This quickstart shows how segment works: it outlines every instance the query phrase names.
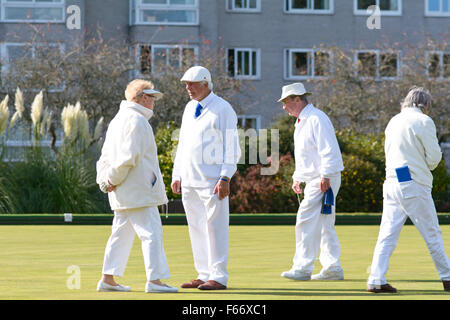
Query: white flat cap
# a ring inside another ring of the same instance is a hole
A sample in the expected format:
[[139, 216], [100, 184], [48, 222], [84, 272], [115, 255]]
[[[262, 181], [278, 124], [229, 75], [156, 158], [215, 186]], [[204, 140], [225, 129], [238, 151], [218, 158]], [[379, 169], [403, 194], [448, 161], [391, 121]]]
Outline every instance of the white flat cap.
[[155, 97], [155, 100], [158, 100], [162, 98], [163, 96], [164, 95], [160, 92], [156, 90], [152, 89], [147, 89], [143, 90], [143, 93], [147, 94], [152, 95]]
[[277, 101], [280, 102], [284, 99], [292, 95], [300, 96], [303, 95], [311, 95], [311, 93], [306, 91], [305, 86], [301, 83], [292, 83], [294, 84], [287, 85], [282, 87], [282, 93], [281, 98]]
[[194, 66], [187, 70], [180, 81], [197, 82], [203, 81], [207, 81], [208, 83], [212, 83], [211, 75], [208, 69], [205, 68], [201, 66]]

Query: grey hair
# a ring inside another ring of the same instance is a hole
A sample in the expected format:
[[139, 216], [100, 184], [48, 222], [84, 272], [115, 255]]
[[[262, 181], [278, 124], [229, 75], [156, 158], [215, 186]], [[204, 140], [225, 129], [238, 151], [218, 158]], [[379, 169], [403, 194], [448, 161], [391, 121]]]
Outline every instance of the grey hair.
[[203, 84], [208, 84], [208, 89], [212, 91], [213, 89], [213, 83], [206, 80], [202, 80], [201, 82], [203, 86]]
[[425, 89], [421, 87], [413, 86], [410, 90], [405, 98], [402, 102], [401, 105], [401, 109], [407, 108], [410, 107], [414, 107], [422, 109], [422, 110], [427, 108], [427, 107], [431, 102], [431, 96], [428, 90]]

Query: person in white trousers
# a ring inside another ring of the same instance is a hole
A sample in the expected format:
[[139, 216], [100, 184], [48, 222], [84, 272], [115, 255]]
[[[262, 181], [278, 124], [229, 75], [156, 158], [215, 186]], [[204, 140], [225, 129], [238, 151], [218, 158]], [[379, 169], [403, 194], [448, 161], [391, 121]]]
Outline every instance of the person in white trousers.
[[[311, 93], [307, 92], [301, 82], [282, 87], [282, 97], [277, 102], [282, 102], [284, 110], [297, 119], [295, 123], [294, 140], [295, 171], [293, 175], [293, 189], [295, 193], [304, 195], [298, 210], [295, 229], [296, 247], [292, 268], [288, 271], [283, 272], [280, 276], [294, 280], [343, 280], [344, 276], [340, 261], [340, 244], [334, 227], [335, 221], [335, 200], [340, 188], [341, 180], [341, 172], [344, 168], [341, 154], [332, 123], [326, 114], [309, 103], [307, 98]], [[322, 266], [320, 273], [312, 275], [314, 264], [320, 248], [320, 254], [319, 258]], [[323, 209], [325, 204], [332, 205], [331, 210], [327, 212]], [[301, 187], [302, 182], [307, 183], [303, 191]], [[329, 199], [331, 203], [325, 203], [325, 199]]]
[[114, 276], [123, 276], [136, 233], [141, 241], [147, 280], [145, 288], [145, 292], [177, 292], [178, 288], [169, 286], [159, 280], [169, 278], [170, 274], [163, 246], [163, 237], [161, 219], [159, 213], [158, 206], [168, 202], [157, 156], [157, 149], [152, 128], [148, 121], [152, 117], [155, 100], [162, 98], [162, 93], [153, 89], [153, 82], [137, 79], [129, 83], [125, 91], [126, 101], [122, 101], [119, 111], [109, 125], [100, 158], [97, 163], [97, 182], [103, 192], [108, 193], [109, 202], [114, 214], [112, 231], [106, 246], [103, 267], [103, 275], [97, 286], [97, 291], [130, 291], [130, 287], [121, 285], [114, 280]]
[[450, 261], [446, 255], [442, 238], [435, 206], [431, 194], [433, 178], [431, 171], [436, 168], [441, 160], [442, 156], [436, 133], [436, 128], [432, 119], [428, 116], [431, 106], [431, 97], [428, 91], [419, 87], [413, 87], [408, 93], [401, 106], [401, 112], [392, 118], [386, 127], [385, 134], [386, 177], [383, 187], [383, 210], [378, 239], [374, 251], [370, 274], [367, 284], [367, 291], [377, 293], [396, 293], [397, 289], [388, 284], [385, 276], [388, 270], [390, 257], [396, 247], [401, 230], [408, 216], [421, 234], [426, 244], [444, 287], [444, 291], [450, 291]]
[[177, 151], [173, 169], [171, 187], [174, 193], [182, 195], [182, 200], [186, 214], [193, 253], [194, 263], [198, 275], [196, 279], [182, 284], [180, 288], [197, 288], [201, 290], [221, 290], [226, 289], [229, 276], [227, 269], [228, 259], [229, 231], [229, 206], [230, 180], [236, 171], [240, 153], [239, 142], [237, 130], [237, 116], [231, 105], [212, 91], [213, 85], [210, 72], [205, 68], [198, 65], [187, 70], [181, 80], [184, 84], [191, 100], [186, 106], [183, 114]]

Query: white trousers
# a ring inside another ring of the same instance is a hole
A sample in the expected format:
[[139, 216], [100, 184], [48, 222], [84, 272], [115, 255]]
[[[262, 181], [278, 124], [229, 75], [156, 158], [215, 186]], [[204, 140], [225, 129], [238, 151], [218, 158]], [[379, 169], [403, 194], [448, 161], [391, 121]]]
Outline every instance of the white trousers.
[[217, 195], [213, 195], [213, 188], [202, 188], [182, 187], [182, 199], [187, 219], [193, 255], [195, 269], [198, 273], [198, 279], [204, 281], [213, 280], [226, 286], [228, 281], [229, 275], [227, 271], [229, 240], [229, 197], [219, 200]]
[[141, 242], [147, 281], [170, 278], [170, 274], [163, 246], [163, 236], [161, 218], [157, 207], [146, 207], [142, 208], [116, 211], [114, 217], [112, 227], [112, 232], [106, 246], [103, 267], [103, 274], [118, 276], [123, 276], [136, 233], [141, 241]]
[[[300, 205], [298, 210], [295, 230], [296, 240], [296, 250], [293, 261], [293, 270], [311, 274], [314, 268], [314, 263], [320, 248], [320, 254], [319, 258], [323, 272], [342, 270], [340, 262], [340, 257], [341, 251], [339, 241], [334, 227], [336, 214], [336, 206], [332, 206], [332, 214], [321, 214], [324, 194], [320, 189], [320, 177], [307, 183], [303, 191], [304, 197]], [[336, 205], [336, 197], [339, 191], [341, 180], [341, 175], [329, 179], [334, 197], [334, 202]]]
[[412, 181], [398, 183], [397, 179], [387, 179], [383, 186], [383, 211], [377, 243], [374, 252], [368, 284], [381, 285], [387, 283], [385, 276], [388, 270], [390, 257], [396, 247], [401, 230], [408, 216], [416, 227], [425, 241], [441, 280], [450, 280], [450, 262], [445, 252], [437, 215], [432, 197], [430, 188]]

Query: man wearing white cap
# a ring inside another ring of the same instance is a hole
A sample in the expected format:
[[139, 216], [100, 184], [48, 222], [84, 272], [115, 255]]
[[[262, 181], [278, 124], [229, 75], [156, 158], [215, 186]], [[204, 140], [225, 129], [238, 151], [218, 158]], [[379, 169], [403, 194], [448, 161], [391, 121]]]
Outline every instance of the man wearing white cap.
[[179, 141], [173, 170], [171, 187], [174, 193], [182, 194], [182, 199], [188, 223], [195, 268], [198, 273], [197, 279], [182, 284], [180, 288], [197, 288], [201, 290], [220, 290], [226, 289], [229, 276], [227, 269], [228, 257], [229, 202], [228, 197], [230, 190], [230, 181], [237, 168], [237, 163], [240, 157], [240, 151], [237, 130], [237, 116], [231, 105], [212, 91], [213, 87], [210, 73], [205, 67], [195, 66], [186, 71], [181, 80], [185, 85], [191, 101], [187, 104], [183, 115]]
[[[341, 172], [344, 168], [341, 154], [332, 123], [326, 114], [309, 103], [306, 97], [312, 93], [306, 91], [302, 83], [295, 83], [282, 87], [282, 97], [277, 101], [283, 103], [283, 109], [296, 118], [294, 136], [295, 171], [293, 175], [293, 189], [295, 193], [305, 195], [298, 210], [295, 230], [296, 238], [296, 250], [291, 270], [281, 273], [282, 277], [295, 280], [343, 280], [344, 276], [340, 261], [340, 245], [334, 228], [335, 218], [335, 200], [339, 190], [341, 181]], [[320, 261], [322, 265], [322, 271], [318, 274], [311, 276], [320, 247]], [[303, 191], [299, 184], [303, 182], [307, 182]]]
[[122, 101], [119, 111], [109, 125], [101, 156], [97, 164], [97, 182], [103, 192], [108, 193], [109, 202], [114, 215], [111, 235], [106, 245], [103, 268], [103, 278], [98, 282], [97, 291], [130, 291], [130, 287], [121, 285], [115, 282], [114, 276], [123, 276], [136, 233], [141, 241], [147, 280], [145, 288], [145, 292], [178, 292], [177, 288], [163, 284], [160, 280], [170, 278], [169, 270], [163, 246], [163, 238], [161, 221], [158, 206], [168, 202], [157, 156], [157, 147], [155, 142], [152, 128], [148, 121], [152, 117], [155, 100], [162, 98], [162, 93], [154, 90], [152, 82], [141, 80], [134, 80], [128, 84], [125, 93], [127, 101]]
[[392, 118], [388, 124], [385, 131], [386, 179], [383, 185], [383, 211], [379, 234], [373, 257], [370, 274], [367, 285], [367, 291], [377, 293], [397, 293], [396, 289], [387, 283], [385, 276], [388, 270], [389, 260], [397, 244], [400, 232], [408, 216], [423, 237], [442, 282], [445, 291], [450, 291], [450, 261], [445, 252], [437, 215], [431, 192], [433, 179], [431, 171], [436, 168], [441, 160], [442, 156], [436, 133], [436, 128], [432, 119], [427, 115], [431, 107], [431, 97], [428, 91], [419, 87], [413, 87], [408, 93], [401, 106], [401, 112]]

